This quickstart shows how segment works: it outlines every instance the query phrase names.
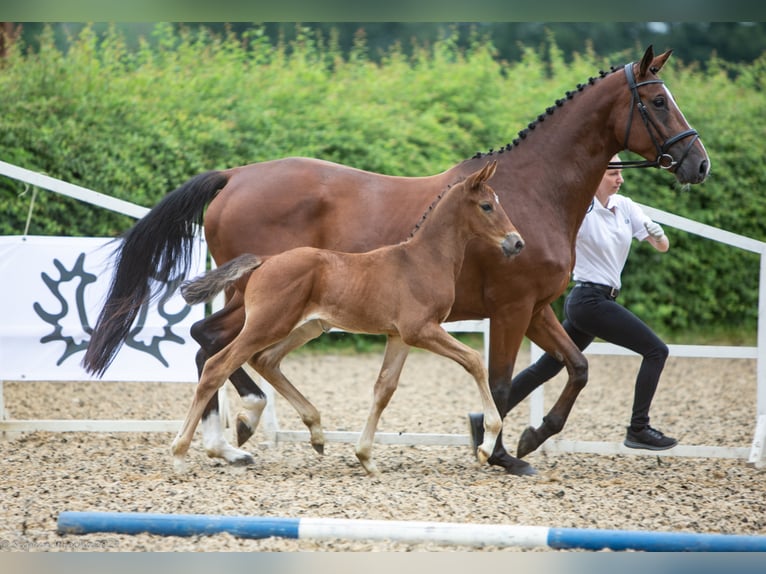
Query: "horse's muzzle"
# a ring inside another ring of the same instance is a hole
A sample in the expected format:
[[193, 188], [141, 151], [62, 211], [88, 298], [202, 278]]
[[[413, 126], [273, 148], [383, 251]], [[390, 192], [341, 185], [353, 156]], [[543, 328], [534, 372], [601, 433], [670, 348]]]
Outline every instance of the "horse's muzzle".
[[514, 232], [507, 235], [502, 242], [501, 247], [503, 252], [506, 257], [511, 257], [517, 255], [525, 247], [525, 243], [521, 235], [516, 232]]

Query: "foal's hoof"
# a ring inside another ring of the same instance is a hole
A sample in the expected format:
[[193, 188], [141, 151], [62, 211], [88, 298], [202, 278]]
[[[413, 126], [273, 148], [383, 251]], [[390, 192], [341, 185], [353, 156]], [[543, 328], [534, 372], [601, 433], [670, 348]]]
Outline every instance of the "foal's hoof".
[[522, 432], [517, 445], [517, 457], [522, 458], [528, 454], [536, 450], [544, 441], [540, 439], [537, 431], [533, 426], [529, 426]]
[[324, 445], [323, 443], [319, 443], [317, 444], [312, 444], [313, 449], [320, 455], [324, 455]]
[[472, 451], [474, 454], [478, 456], [478, 450], [484, 439], [484, 425], [483, 427], [484, 417], [482, 413], [468, 413], [469, 432], [471, 441]]
[[184, 455], [178, 456], [173, 455], [173, 469], [176, 474], [181, 475], [188, 473], [189, 469], [189, 466], [185, 459]]
[[238, 417], [237, 424], [237, 446], [241, 446], [245, 443], [251, 438], [254, 433], [254, 429], [242, 419]]
[[255, 460], [253, 456], [249, 454], [243, 454], [229, 461], [230, 466], [237, 467], [243, 467], [255, 465]]

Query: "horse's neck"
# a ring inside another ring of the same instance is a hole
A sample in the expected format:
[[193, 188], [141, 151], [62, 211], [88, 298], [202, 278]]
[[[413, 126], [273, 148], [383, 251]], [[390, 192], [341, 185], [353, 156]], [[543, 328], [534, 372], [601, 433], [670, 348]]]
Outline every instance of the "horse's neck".
[[466, 246], [472, 235], [465, 226], [462, 219], [465, 215], [459, 212], [463, 190], [448, 190], [423, 221], [412, 237], [402, 246], [414, 253], [427, 253], [428, 263], [435, 263], [446, 273], [450, 273], [456, 277], [462, 265], [464, 259]]
[[[512, 211], [524, 210], [524, 203], [556, 212], [558, 221], [563, 223], [568, 231], [577, 231], [610, 159], [623, 146], [617, 140], [612, 112], [621, 89], [617, 83], [622, 81], [619, 76], [611, 74], [576, 92], [551, 114], [542, 116], [545, 120], [535, 122], [534, 129], [526, 130], [526, 135], [510, 151], [497, 155], [499, 164], [506, 163], [512, 176], [504, 188], [509, 190]], [[504, 190], [493, 180], [492, 185], [500, 194]], [[617, 126], [618, 133], [622, 126]]]

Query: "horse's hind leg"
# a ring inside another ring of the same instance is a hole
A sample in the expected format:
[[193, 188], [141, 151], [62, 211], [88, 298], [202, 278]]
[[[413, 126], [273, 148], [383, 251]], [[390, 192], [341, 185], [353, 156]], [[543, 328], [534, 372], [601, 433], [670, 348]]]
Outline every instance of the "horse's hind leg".
[[[220, 458], [234, 466], [247, 466], [256, 463], [253, 457], [249, 452], [232, 446], [224, 435], [224, 426], [220, 414], [218, 393], [214, 393], [211, 398], [205, 406], [200, 423], [203, 447], [207, 455], [212, 458]], [[250, 377], [241, 367], [228, 377], [242, 397], [245, 408], [250, 416], [250, 436], [253, 432], [260, 416], [266, 405], [266, 398]], [[197, 354], [198, 371], [201, 373], [208, 356], [202, 349]], [[248, 391], [251, 387], [258, 391], [261, 395]], [[239, 436], [241, 431], [238, 424], [237, 431]]]
[[[321, 455], [324, 451], [324, 437], [319, 412], [292, 384], [282, 372], [280, 367], [282, 359], [289, 353], [322, 334], [323, 330], [322, 324], [318, 321], [310, 321], [293, 330], [286, 338], [271, 346], [250, 359], [250, 365], [292, 404], [309, 430], [312, 447]], [[238, 432], [244, 422], [242, 418], [244, 414], [240, 413], [237, 418], [237, 423]]]
[[[192, 337], [200, 344], [201, 348], [196, 357], [198, 372], [201, 376], [206, 360], [231, 342], [244, 324], [244, 309], [240, 293], [236, 293], [221, 310], [193, 325], [191, 331]], [[205, 406], [201, 420], [201, 428], [204, 448], [208, 456], [223, 459], [235, 466], [255, 464], [249, 452], [233, 447], [225, 438], [220, 413], [218, 394], [214, 393]], [[249, 414], [250, 434], [238, 444], [243, 444], [255, 430], [261, 413], [266, 405], [266, 396], [249, 375], [242, 368], [238, 368], [228, 377], [241, 396]], [[242, 437], [244, 433], [238, 426], [238, 437]]]
[[369, 475], [374, 476], [379, 474], [378, 468], [372, 457], [372, 447], [375, 433], [381, 414], [389, 402], [398, 385], [400, 375], [410, 347], [404, 343], [399, 336], [388, 336], [383, 363], [374, 387], [373, 402], [365, 425], [356, 446], [356, 456]]
[[[527, 336], [549, 354], [564, 363], [568, 374], [567, 382], [555, 404], [544, 418], [542, 424], [537, 428], [530, 426], [523, 431], [517, 446], [517, 456], [521, 458], [537, 449], [547, 439], [562, 430], [578, 396], [587, 383], [588, 373], [588, 366], [586, 358], [567, 334], [555, 316], [551, 307], [547, 306], [532, 321], [527, 331]], [[515, 404], [524, 397], [509, 397]]]
[[225, 382], [229, 374], [245, 361], [252, 353], [257, 352], [258, 347], [254, 342], [249, 344], [246, 339], [237, 338], [229, 345], [206, 361], [191, 404], [181, 429], [172, 443], [172, 450], [177, 470], [181, 470], [184, 465], [184, 457], [191, 443], [197, 425], [200, 420], [206, 405], [212, 397]]

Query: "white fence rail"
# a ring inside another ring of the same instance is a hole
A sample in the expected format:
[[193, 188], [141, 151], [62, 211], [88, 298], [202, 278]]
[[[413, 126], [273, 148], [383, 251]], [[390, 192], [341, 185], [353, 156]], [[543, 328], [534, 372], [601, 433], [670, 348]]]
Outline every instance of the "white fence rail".
[[[746, 458], [754, 465], [761, 466], [765, 463], [766, 421], [766, 331], [761, 319], [766, 316], [766, 258], [766, 243], [741, 236], [646, 206], [642, 206], [652, 218], [667, 225], [760, 255], [759, 306], [757, 347], [731, 347], [688, 345], [670, 345], [670, 356], [757, 359], [757, 399], [754, 436], [751, 448], [680, 445], [669, 451], [651, 452], [651, 456], [679, 456], [737, 458]], [[176, 432], [182, 421], [132, 420], [15, 420], [6, 418], [3, 397], [2, 381], [0, 381], [0, 431], [34, 431], [151, 432]], [[142, 217], [149, 209], [0, 161], [0, 174], [57, 193], [133, 217]], [[587, 452], [599, 454], [624, 454], [641, 455], [641, 451], [627, 449], [618, 443], [566, 440], [551, 438], [541, 448], [545, 452]], [[387, 444], [468, 445], [470, 441], [467, 435], [377, 433], [376, 442]], [[263, 430], [272, 442], [308, 440], [308, 431], [281, 430], [273, 407], [273, 392], [265, 381], [260, 381], [272, 395], [269, 408], [262, 419]], [[489, 331], [488, 320], [455, 323], [446, 326], [452, 331], [478, 331], [484, 334], [485, 361], [487, 357]], [[544, 401], [543, 386], [532, 394], [530, 401], [530, 424], [539, 425], [542, 419]], [[595, 343], [587, 349], [587, 354], [614, 354], [631, 352], [603, 343]], [[352, 442], [357, 440], [359, 432], [325, 432], [326, 440], [333, 442]], [[532, 361], [542, 352], [532, 345]]]

